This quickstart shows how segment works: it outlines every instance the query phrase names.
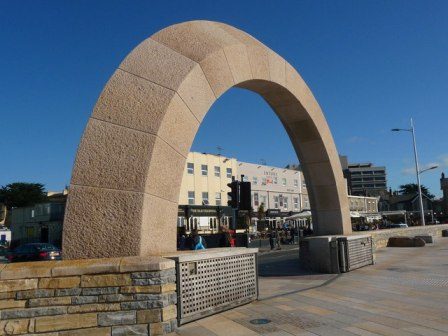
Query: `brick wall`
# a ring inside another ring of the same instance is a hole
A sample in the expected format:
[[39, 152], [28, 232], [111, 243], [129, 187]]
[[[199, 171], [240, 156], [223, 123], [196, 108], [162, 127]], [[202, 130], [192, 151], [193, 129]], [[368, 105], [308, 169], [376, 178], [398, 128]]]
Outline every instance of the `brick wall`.
[[431, 235], [435, 237], [440, 237], [442, 230], [448, 229], [448, 224], [443, 224], [441, 225], [431, 225], [410, 227], [408, 228], [393, 229], [374, 231], [370, 231], [367, 233], [372, 235], [374, 250], [386, 247], [389, 238], [392, 237], [402, 236], [409, 237], [413, 237], [417, 235]]
[[32, 334], [49, 336], [130, 335], [162, 335], [172, 331], [176, 328], [177, 309], [175, 265], [173, 260], [156, 257], [128, 257], [124, 258], [56, 261], [26, 263], [0, 264], [0, 335], [15, 335]]

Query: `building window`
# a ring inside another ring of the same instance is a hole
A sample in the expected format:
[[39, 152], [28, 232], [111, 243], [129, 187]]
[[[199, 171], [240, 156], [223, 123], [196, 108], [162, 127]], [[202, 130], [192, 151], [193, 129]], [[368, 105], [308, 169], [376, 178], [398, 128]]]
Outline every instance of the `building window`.
[[202, 204], [204, 205], [208, 205], [209, 203], [209, 201], [208, 192], [202, 192]]
[[33, 210], [35, 209], [31, 210], [31, 218], [34, 218], [35, 216], [35, 210]]
[[232, 178], [232, 168], [226, 168], [226, 177], [228, 178]]
[[215, 193], [215, 202], [217, 206], [220, 206], [221, 204], [221, 194], [222, 193], [219, 192]]
[[267, 205], [266, 204], [266, 197], [267, 196], [264, 195], [260, 196], [260, 201], [263, 206]]
[[248, 176], [243, 176], [242, 174], [242, 179], [244, 182], [248, 182], [249, 180]]
[[254, 176], [253, 178], [253, 182], [251, 182], [255, 185], [259, 184], [258, 183], [258, 178]]
[[294, 187], [298, 187], [298, 180], [296, 179], [294, 179]]
[[288, 197], [283, 197], [283, 203], [284, 209], [288, 209]]
[[305, 209], [309, 209], [309, 202], [310, 201], [306, 200], [304, 202], [304, 207]]
[[273, 178], [273, 183], [277, 185], [278, 183], [278, 178], [276, 177]]
[[188, 204], [190, 205], [194, 205], [195, 203], [195, 192], [193, 191], [188, 191]]
[[214, 173], [215, 177], [220, 177], [220, 168], [219, 166], [215, 166], [214, 169]]
[[279, 198], [278, 196], [274, 196], [274, 208], [277, 209], [279, 208]]
[[293, 199], [294, 205], [294, 209], [297, 210], [299, 209], [299, 199], [298, 197], [294, 197]]
[[190, 174], [194, 174], [194, 163], [187, 163], [187, 173]]
[[262, 185], [266, 185], [266, 178], [264, 177], [262, 177]]
[[254, 193], [253, 198], [254, 207], [258, 207], [259, 205], [259, 197], [258, 193]]
[[285, 186], [286, 186], [287, 183], [286, 178], [282, 178], [282, 185]]
[[302, 182], [302, 188], [306, 188], [306, 183], [304, 182], [306, 181]]
[[201, 172], [202, 176], [207, 176], [208, 174], [208, 166], [206, 165], [201, 165]]
[[283, 195], [279, 195], [279, 206], [282, 207], [283, 207]]

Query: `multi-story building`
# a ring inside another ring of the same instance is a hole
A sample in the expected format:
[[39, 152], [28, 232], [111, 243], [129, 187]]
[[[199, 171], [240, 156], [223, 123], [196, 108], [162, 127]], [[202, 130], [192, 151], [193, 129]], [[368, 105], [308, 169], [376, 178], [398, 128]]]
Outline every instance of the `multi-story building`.
[[244, 175], [244, 180], [251, 182], [252, 202], [252, 206], [256, 211], [262, 204], [265, 209], [278, 209], [285, 212], [299, 212], [304, 209], [309, 209], [309, 200], [305, 182], [301, 170], [296, 170], [243, 162], [238, 162], [238, 176]]
[[349, 207], [351, 212], [356, 212], [365, 214], [374, 213], [374, 214], [378, 213], [378, 207], [379, 197], [374, 197], [356, 196], [350, 195], [348, 196], [349, 200]]
[[387, 181], [386, 168], [383, 166], [375, 166], [371, 163], [349, 163], [344, 171], [344, 175], [347, 179], [349, 194], [363, 196], [379, 196], [386, 192], [387, 188]]
[[227, 184], [231, 182], [233, 176], [237, 176], [237, 163], [236, 159], [218, 155], [197, 153], [198, 152], [191, 152], [188, 155], [181, 186], [179, 200], [179, 205], [214, 205], [219, 206], [223, 205], [227, 206], [227, 196], [228, 188]]
[[11, 212], [11, 221], [12, 243], [16, 245], [25, 243], [42, 242], [52, 243], [57, 246], [61, 246], [61, 241], [65, 206], [65, 202], [61, 203], [45, 203], [37, 204], [33, 206], [17, 208], [13, 208]]

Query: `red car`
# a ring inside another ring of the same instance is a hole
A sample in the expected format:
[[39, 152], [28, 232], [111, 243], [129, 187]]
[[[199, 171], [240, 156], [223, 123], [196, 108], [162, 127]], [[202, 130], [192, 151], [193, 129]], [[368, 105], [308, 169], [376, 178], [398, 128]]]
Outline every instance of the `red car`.
[[25, 244], [18, 247], [11, 252], [7, 254], [8, 262], [23, 262], [34, 261], [57, 260], [61, 260], [61, 251], [52, 244], [44, 243], [31, 243], [29, 244]]

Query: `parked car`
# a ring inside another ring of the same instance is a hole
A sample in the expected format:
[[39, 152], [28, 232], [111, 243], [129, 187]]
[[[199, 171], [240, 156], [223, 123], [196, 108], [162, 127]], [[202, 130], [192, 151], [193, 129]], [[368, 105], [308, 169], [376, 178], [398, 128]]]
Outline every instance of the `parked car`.
[[28, 244], [25, 244], [18, 247], [12, 251], [7, 254], [8, 262], [24, 262], [33, 261], [56, 260], [61, 260], [61, 251], [57, 248], [51, 244], [45, 243], [32, 243]]
[[391, 225], [390, 223], [388, 227], [391, 228], [408, 228], [408, 225], [404, 223], [392, 223]]

